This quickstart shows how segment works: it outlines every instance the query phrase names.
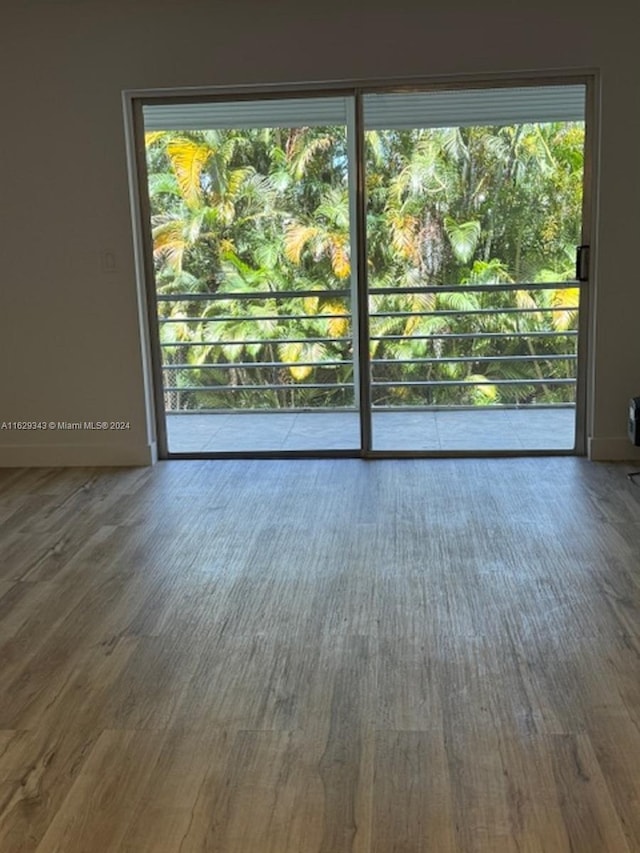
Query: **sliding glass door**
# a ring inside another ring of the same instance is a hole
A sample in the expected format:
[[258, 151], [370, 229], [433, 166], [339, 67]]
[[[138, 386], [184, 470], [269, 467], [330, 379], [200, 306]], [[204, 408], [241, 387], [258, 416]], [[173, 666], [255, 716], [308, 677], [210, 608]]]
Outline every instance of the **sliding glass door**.
[[344, 97], [148, 105], [143, 109], [155, 277], [154, 299], [156, 306], [164, 420], [169, 453], [265, 452], [358, 449], [361, 439], [356, 405], [351, 218], [353, 191], [350, 131], [352, 102]]
[[575, 249], [582, 241], [582, 200], [585, 120], [585, 87], [575, 86], [523, 87], [364, 95], [371, 352], [372, 447], [380, 450], [501, 451], [573, 449], [575, 442], [579, 284], [575, 280]]
[[152, 100], [142, 106], [148, 209], [148, 233], [153, 252], [152, 300], [160, 419], [168, 454], [407, 453], [574, 451], [581, 377], [578, 367], [582, 281], [577, 281], [575, 247], [586, 242], [583, 215], [586, 86], [582, 83], [391, 91], [356, 89], [288, 97]]

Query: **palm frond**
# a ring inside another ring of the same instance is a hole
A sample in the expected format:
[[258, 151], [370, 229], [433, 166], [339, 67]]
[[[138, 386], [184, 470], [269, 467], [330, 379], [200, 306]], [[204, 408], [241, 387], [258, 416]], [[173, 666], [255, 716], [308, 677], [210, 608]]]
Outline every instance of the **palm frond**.
[[444, 219], [444, 228], [455, 256], [461, 263], [467, 263], [472, 257], [475, 251], [479, 241], [482, 229], [481, 223], [476, 220], [472, 220], [465, 222], [456, 222], [452, 217], [446, 216]]
[[286, 257], [295, 264], [299, 264], [301, 259], [301, 255], [306, 245], [314, 239], [318, 235], [319, 231], [318, 226], [307, 226], [299, 224], [292, 224], [287, 227], [285, 231], [285, 240], [284, 245]]
[[188, 139], [180, 139], [167, 144], [167, 154], [171, 162], [182, 195], [187, 205], [193, 208], [202, 202], [202, 196], [201, 177], [203, 169], [212, 154], [211, 149], [207, 146]]
[[580, 288], [565, 288], [552, 291], [551, 301], [554, 308], [563, 310], [555, 310], [552, 316], [552, 326], [558, 331], [567, 331], [575, 329], [577, 325], [580, 296]]
[[148, 148], [155, 144], [158, 141], [164, 139], [167, 135], [167, 131], [149, 131], [145, 133], [145, 146]]
[[173, 220], [164, 223], [153, 230], [153, 236], [154, 256], [164, 258], [169, 267], [177, 272], [181, 271], [186, 244], [184, 234], [184, 225], [182, 221]]
[[322, 313], [333, 314], [337, 314], [342, 316], [330, 318], [327, 322], [327, 327], [329, 335], [334, 338], [341, 337], [347, 334], [349, 327], [349, 319], [348, 312], [343, 304], [335, 302], [324, 302], [322, 306]]
[[332, 270], [338, 279], [344, 279], [348, 277], [351, 271], [348, 242], [348, 237], [345, 235], [332, 234], [328, 239]]
[[172, 195], [179, 196], [180, 190], [174, 173], [168, 172], [162, 172], [160, 173], [154, 173], [150, 174], [148, 179], [149, 195], [152, 199], [156, 196], [163, 193]]

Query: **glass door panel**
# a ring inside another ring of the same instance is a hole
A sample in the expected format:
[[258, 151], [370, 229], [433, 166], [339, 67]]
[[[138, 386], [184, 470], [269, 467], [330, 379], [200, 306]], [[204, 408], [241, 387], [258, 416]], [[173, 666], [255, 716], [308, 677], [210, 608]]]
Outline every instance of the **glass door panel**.
[[575, 247], [581, 243], [585, 118], [584, 85], [371, 94], [364, 95], [365, 156], [373, 450], [445, 451], [569, 450], [575, 447], [577, 356], [580, 285], [575, 279]]
[[153, 243], [160, 368], [168, 453], [198, 453], [358, 449], [360, 440], [355, 369], [350, 225], [353, 205], [353, 181], [350, 174], [351, 134], [346, 133], [351, 102], [342, 97], [231, 102], [161, 103], [143, 107], [150, 212]]
[[[575, 449], [580, 295], [582, 284], [575, 280], [575, 247], [582, 243], [585, 118], [584, 84], [367, 93], [311, 97], [265, 97], [260, 100], [162, 100], [143, 105], [148, 201], [153, 252], [157, 382], [168, 455], [313, 451], [393, 452], [554, 451]], [[362, 122], [355, 121], [362, 98]]]

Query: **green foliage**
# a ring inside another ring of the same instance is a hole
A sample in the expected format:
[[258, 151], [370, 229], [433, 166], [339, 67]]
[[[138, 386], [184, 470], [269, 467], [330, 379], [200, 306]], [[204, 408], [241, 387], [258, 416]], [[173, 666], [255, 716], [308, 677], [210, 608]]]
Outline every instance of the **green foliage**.
[[481, 223], [476, 220], [462, 223], [458, 223], [449, 216], [444, 216], [444, 228], [451, 245], [451, 248], [457, 261], [464, 264], [470, 261], [477, 247], [482, 231]]
[[[524, 284], [565, 282], [573, 277], [573, 247], [580, 242], [584, 127], [576, 122], [517, 126], [368, 131], [365, 152], [368, 278], [371, 288], [456, 287], [429, 294], [400, 292], [370, 297], [373, 374], [375, 405], [476, 405], [548, 403], [571, 400], [572, 388], [541, 381], [572, 375], [578, 292], [571, 288], [530, 290]], [[349, 290], [352, 270], [345, 128], [317, 128], [153, 132], [146, 139], [159, 313], [170, 408], [343, 406], [355, 403], [352, 382], [351, 301], [338, 291]], [[488, 286], [522, 282], [519, 291], [473, 291], [473, 285]], [[278, 297], [278, 293], [312, 292], [311, 296]], [[251, 386], [280, 386], [252, 391]], [[508, 378], [520, 384], [499, 385]]]

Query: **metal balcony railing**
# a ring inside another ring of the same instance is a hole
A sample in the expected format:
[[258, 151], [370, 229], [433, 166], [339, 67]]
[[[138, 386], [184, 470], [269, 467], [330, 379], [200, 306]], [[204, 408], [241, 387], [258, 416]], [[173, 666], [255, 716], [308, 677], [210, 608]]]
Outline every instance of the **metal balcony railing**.
[[[577, 360], [578, 282], [370, 289], [369, 307], [371, 400], [375, 408], [409, 407], [526, 406], [572, 405], [575, 401]], [[359, 369], [354, 355], [351, 291], [344, 289], [276, 292], [202, 293], [161, 294], [157, 296], [161, 343], [163, 384], [167, 411], [267, 410], [356, 407], [355, 378]], [[456, 308], [454, 294], [472, 302]], [[416, 310], [408, 303], [423, 300]]]

